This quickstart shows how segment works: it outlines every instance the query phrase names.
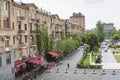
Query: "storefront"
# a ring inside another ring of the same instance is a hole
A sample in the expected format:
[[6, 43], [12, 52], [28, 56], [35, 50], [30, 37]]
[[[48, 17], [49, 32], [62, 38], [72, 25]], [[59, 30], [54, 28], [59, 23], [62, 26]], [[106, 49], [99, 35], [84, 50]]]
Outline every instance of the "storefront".
[[26, 65], [23, 61], [19, 60], [17, 60], [14, 62], [15, 72], [15, 76], [17, 77], [25, 73], [26, 71]]
[[47, 52], [45, 55], [46, 58], [48, 62], [54, 62], [58, 61], [60, 54], [56, 52]]

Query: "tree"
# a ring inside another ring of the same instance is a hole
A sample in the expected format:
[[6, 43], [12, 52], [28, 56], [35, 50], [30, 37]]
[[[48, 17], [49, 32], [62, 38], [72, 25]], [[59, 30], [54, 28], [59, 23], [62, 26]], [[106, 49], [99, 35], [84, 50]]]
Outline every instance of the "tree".
[[87, 44], [85, 44], [84, 47], [85, 54], [84, 52], [84, 58], [86, 58], [88, 53], [90, 50], [90, 46]]
[[120, 38], [119, 34], [114, 34], [114, 36], [112, 36], [112, 39], [115, 40], [115, 45], [116, 43]]
[[37, 36], [37, 47], [40, 54], [44, 53], [45, 49], [45, 48], [44, 45], [45, 47], [44, 40], [44, 34], [43, 36], [44, 32], [42, 29], [38, 29], [37, 32], [40, 34], [38, 35]]
[[81, 40], [82, 37], [81, 32], [78, 30], [74, 30], [76, 31], [71, 31], [71, 34], [70, 32], [71, 37], [79, 42], [79, 45], [81, 43], [82, 39]]
[[66, 21], [65, 26], [65, 37], [68, 38], [70, 37], [70, 34], [68, 30], [68, 25]]
[[61, 40], [65, 39], [65, 36], [63, 31], [61, 31]]
[[[51, 37], [50, 39], [48, 35], [47, 29], [41, 28], [43, 29], [39, 29], [37, 30], [39, 34], [37, 37], [37, 46], [39, 53], [43, 53], [47, 51], [51, 50], [52, 47], [50, 46], [54, 46], [52, 44], [54, 43], [51, 41]], [[51, 48], [50, 49], [50, 47], [51, 47]]]
[[104, 30], [104, 26], [102, 22], [100, 21], [98, 21], [96, 25], [97, 27], [97, 33], [98, 41], [101, 42], [104, 40], [105, 36]]

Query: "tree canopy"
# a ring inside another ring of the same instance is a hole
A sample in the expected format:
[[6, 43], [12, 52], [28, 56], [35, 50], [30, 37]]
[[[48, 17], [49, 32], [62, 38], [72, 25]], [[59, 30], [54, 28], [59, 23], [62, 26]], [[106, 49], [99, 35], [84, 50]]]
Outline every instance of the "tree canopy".
[[102, 22], [100, 21], [98, 21], [96, 25], [97, 27], [97, 37], [99, 42], [100, 42], [104, 41], [105, 35], [104, 30], [104, 26]]

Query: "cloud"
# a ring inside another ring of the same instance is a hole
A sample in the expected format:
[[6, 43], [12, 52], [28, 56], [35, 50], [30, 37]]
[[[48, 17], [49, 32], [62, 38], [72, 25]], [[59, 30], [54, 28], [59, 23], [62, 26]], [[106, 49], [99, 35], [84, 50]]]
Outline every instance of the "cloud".
[[104, 2], [104, 0], [85, 0], [86, 3], [91, 4], [99, 4]]

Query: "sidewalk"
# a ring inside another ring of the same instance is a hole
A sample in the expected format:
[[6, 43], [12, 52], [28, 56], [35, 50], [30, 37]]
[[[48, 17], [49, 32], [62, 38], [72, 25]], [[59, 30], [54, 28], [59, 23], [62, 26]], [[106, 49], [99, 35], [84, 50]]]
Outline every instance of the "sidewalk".
[[117, 62], [114, 57], [114, 56], [110, 50], [109, 48], [107, 52], [104, 52], [104, 50], [102, 50], [103, 61], [102, 65], [103, 63], [103, 67], [101, 68], [106, 69], [120, 69], [120, 64], [118, 63]]

